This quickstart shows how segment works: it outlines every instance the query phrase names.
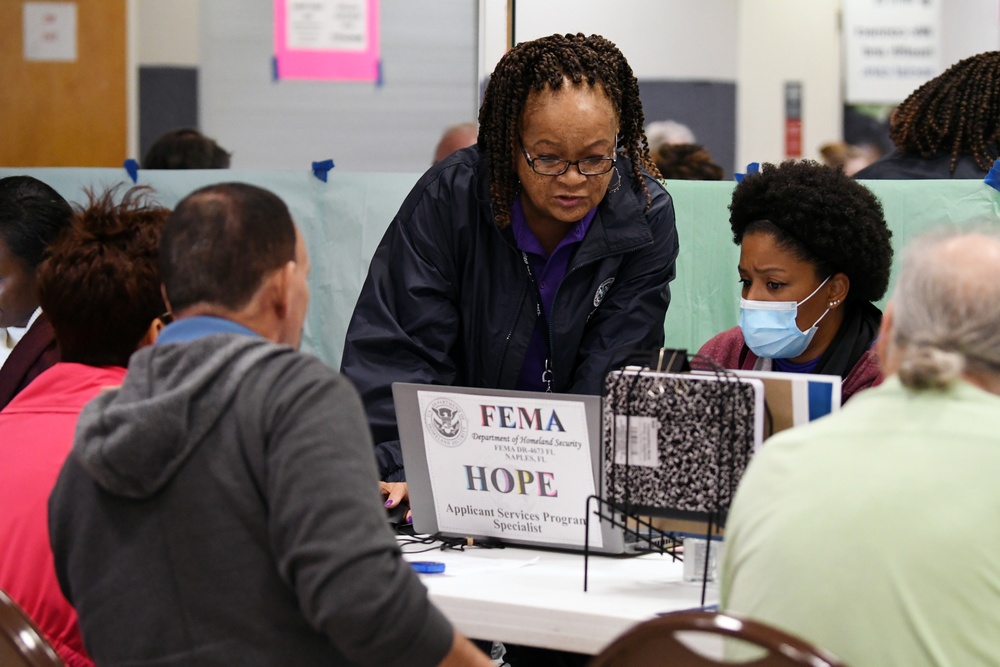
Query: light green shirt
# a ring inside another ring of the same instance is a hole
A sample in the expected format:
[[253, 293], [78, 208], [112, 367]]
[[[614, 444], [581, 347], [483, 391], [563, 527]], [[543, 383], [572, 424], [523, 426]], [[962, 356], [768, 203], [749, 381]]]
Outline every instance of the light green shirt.
[[1000, 664], [1000, 397], [963, 382], [945, 391], [910, 392], [894, 376], [879, 387], [861, 392], [839, 413], [773, 437], [753, 459], [739, 487], [727, 524], [721, 583], [723, 608], [772, 624], [833, 651], [851, 667], [947, 665], [962, 667]]

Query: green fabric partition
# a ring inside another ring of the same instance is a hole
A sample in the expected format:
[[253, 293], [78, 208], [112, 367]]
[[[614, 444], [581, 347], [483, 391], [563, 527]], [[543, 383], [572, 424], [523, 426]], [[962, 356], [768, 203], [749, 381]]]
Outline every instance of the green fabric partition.
[[[672, 300], [665, 322], [665, 346], [686, 349], [693, 353], [713, 335], [737, 324], [740, 294], [737, 269], [740, 249], [732, 243], [728, 206], [734, 182], [671, 181], [666, 185], [674, 200], [681, 251], [677, 263], [677, 277], [671, 286]], [[892, 291], [899, 268], [899, 259], [907, 241], [914, 236], [929, 230], [973, 224], [1000, 225], [1000, 193], [979, 180], [937, 180], [903, 181], [874, 180], [863, 182], [882, 202], [888, 224], [893, 234], [894, 258], [887, 297], [876, 305], [883, 307]]]
[[[390, 174], [330, 173], [328, 182], [322, 182], [310, 172], [243, 170], [150, 171], [140, 170], [137, 184], [154, 187], [156, 200], [171, 208], [182, 198], [199, 187], [224, 181], [240, 181], [264, 187], [278, 194], [287, 204], [304, 237], [310, 257], [310, 303], [302, 341], [303, 350], [314, 353], [334, 368], [339, 368], [347, 326], [367, 271], [368, 264], [386, 228], [419, 174]], [[123, 170], [58, 168], [18, 169], [1, 168], [0, 177], [18, 174], [28, 174], [48, 183], [71, 202], [86, 202], [86, 188], [100, 190], [113, 185], [130, 186], [131, 181]]]
[[[345, 332], [371, 257], [386, 228], [419, 174], [375, 174], [330, 172], [327, 184], [307, 172], [243, 170], [211, 171], [139, 171], [139, 185], [152, 185], [159, 201], [169, 207], [197, 187], [222, 181], [242, 181], [265, 187], [284, 198], [301, 229], [310, 254], [312, 267], [309, 279], [311, 298], [302, 346], [335, 367], [339, 367]], [[671, 284], [672, 301], [664, 324], [666, 346], [696, 351], [711, 336], [737, 323], [739, 296], [737, 265], [739, 253], [731, 238], [728, 222], [728, 208], [733, 182], [670, 181], [667, 186], [674, 198], [680, 247], [676, 280]], [[959, 181], [866, 181], [883, 203], [898, 257], [907, 240], [928, 229], [973, 224], [1000, 225], [1000, 193], [977, 180]], [[132, 184], [122, 169], [0, 169], [0, 177], [26, 173], [47, 182], [72, 202], [85, 202], [85, 190]], [[892, 282], [898, 272], [898, 261], [893, 265]]]

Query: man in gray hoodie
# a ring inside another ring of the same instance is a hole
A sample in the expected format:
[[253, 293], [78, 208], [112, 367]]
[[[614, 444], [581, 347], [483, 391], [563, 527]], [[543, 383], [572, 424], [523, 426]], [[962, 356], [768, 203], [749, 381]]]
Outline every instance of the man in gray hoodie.
[[350, 383], [313, 357], [296, 352], [308, 302], [308, 262], [304, 244], [283, 202], [270, 192], [250, 185], [230, 183], [205, 187], [182, 200], [163, 228], [160, 257], [165, 294], [178, 320], [165, 329], [155, 345], [133, 354], [123, 386], [94, 399], [81, 413], [75, 444], [50, 499], [50, 531], [61, 588], [78, 610], [86, 649], [99, 665], [463, 665], [486, 666], [493, 663], [450, 627], [401, 555], [381, 508], [373, 450], [361, 403]]

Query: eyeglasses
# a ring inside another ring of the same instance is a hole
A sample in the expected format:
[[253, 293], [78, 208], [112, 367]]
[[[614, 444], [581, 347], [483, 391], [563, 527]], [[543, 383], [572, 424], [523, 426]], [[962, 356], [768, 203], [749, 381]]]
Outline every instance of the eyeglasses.
[[173, 322], [173, 316], [170, 311], [166, 311], [157, 318], [162, 321], [164, 325], [168, 325]]
[[[526, 161], [536, 174], [551, 176], [558, 176], [566, 173], [571, 166], [576, 165], [579, 172], [585, 176], [594, 176], [606, 174], [614, 167], [617, 159], [617, 154], [610, 157], [592, 157], [573, 161], [546, 156], [533, 158], [528, 153], [526, 149], [522, 144], [522, 152]], [[617, 145], [617, 136], [614, 144]]]

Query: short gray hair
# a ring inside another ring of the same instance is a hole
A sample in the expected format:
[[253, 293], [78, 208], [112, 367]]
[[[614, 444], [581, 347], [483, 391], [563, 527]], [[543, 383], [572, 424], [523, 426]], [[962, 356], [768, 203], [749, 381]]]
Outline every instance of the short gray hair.
[[[964, 373], [1000, 376], [1000, 235], [996, 230], [977, 228], [934, 233], [917, 239], [905, 251], [902, 268], [893, 299], [893, 322], [890, 342], [896, 346], [900, 355], [899, 378], [904, 385], [918, 389], [941, 388], [948, 386]], [[990, 255], [992, 261], [976, 261]]]

